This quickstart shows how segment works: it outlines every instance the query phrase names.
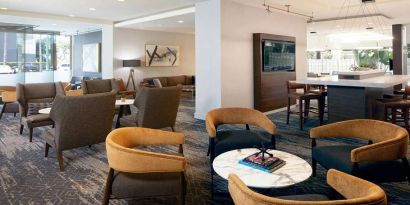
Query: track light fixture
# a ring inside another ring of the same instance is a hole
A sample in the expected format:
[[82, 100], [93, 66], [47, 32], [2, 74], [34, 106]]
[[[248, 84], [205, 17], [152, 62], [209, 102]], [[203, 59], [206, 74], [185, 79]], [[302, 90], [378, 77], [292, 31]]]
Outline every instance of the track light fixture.
[[270, 5], [266, 3], [266, 0], [264, 0], [263, 4], [261, 5], [266, 8], [265, 9], [267, 13], [272, 13], [272, 9], [273, 9], [289, 13], [296, 15], [302, 16], [308, 18], [309, 21], [313, 21], [313, 12], [312, 15], [308, 15], [297, 12], [291, 11], [290, 7], [292, 6], [290, 5], [284, 5], [285, 8], [279, 8], [275, 6]]

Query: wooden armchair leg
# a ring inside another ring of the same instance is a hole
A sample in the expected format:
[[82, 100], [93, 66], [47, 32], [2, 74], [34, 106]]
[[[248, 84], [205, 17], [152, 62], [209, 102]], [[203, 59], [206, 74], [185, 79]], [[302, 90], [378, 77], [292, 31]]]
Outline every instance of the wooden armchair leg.
[[109, 201], [111, 193], [112, 183], [114, 175], [114, 170], [111, 168], [110, 168], [107, 178], [104, 194], [104, 199], [103, 197], [102, 205], [108, 205], [109, 203]]
[[408, 161], [407, 158], [402, 158], [402, 162], [406, 170], [407, 174], [407, 178], [409, 185], [410, 183], [410, 166]]
[[289, 97], [288, 97], [287, 112], [286, 124], [289, 124], [290, 110], [290, 105], [291, 101]]
[[29, 128], [29, 142], [32, 142], [33, 134], [33, 128]]
[[52, 147], [47, 143], [45, 143], [45, 157], [48, 157], [49, 148]]
[[303, 130], [304, 117], [303, 108], [303, 102], [300, 98], [299, 100], [299, 126], [300, 130]]
[[20, 135], [24, 134], [23, 133], [24, 127], [24, 125], [20, 125]]
[[64, 171], [64, 166], [63, 155], [62, 151], [58, 151], [57, 153], [57, 157], [59, 164], [60, 171]]
[[6, 106], [7, 103], [4, 103], [2, 109], [0, 113], [0, 119], [1, 119], [5, 110]]

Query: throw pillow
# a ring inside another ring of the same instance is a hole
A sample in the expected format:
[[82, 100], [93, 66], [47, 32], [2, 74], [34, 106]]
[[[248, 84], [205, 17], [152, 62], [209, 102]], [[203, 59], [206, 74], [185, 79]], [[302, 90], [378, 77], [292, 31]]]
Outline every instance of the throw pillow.
[[151, 80], [147, 80], [148, 84], [151, 85], [155, 85], [153, 79], [149, 79]]
[[49, 103], [28, 103], [28, 107], [27, 116], [36, 115], [40, 113], [38, 111], [45, 108], [51, 108], [53, 103], [51, 102]]
[[159, 88], [162, 88], [162, 85], [160, 80], [158, 79], [153, 79], [154, 85]]

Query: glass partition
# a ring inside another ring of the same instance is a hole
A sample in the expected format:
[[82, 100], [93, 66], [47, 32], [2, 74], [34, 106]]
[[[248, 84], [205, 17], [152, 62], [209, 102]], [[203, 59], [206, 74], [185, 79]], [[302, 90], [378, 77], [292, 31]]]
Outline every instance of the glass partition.
[[19, 83], [36, 83], [62, 81], [68, 82], [71, 77], [71, 36], [62, 36], [51, 33], [20, 32], [15, 30], [16, 31], [10, 31], [0, 32], [0, 85], [8, 85], [13, 86]]
[[387, 71], [390, 69], [390, 64], [389, 62], [392, 57], [392, 52], [391, 48], [386, 48], [382, 49], [363, 49], [341, 50], [312, 51], [307, 51], [308, 61], [308, 72], [311, 73], [322, 74], [320, 73], [331, 74], [340, 71], [349, 71], [352, 66], [365, 67], [372, 69], [379, 69]]

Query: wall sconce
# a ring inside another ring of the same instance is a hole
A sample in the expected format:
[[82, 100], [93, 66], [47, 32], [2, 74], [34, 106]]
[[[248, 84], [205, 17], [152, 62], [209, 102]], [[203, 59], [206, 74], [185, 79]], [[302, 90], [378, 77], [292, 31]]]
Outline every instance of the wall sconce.
[[141, 60], [123, 60], [123, 67], [140, 67], [141, 65]]

